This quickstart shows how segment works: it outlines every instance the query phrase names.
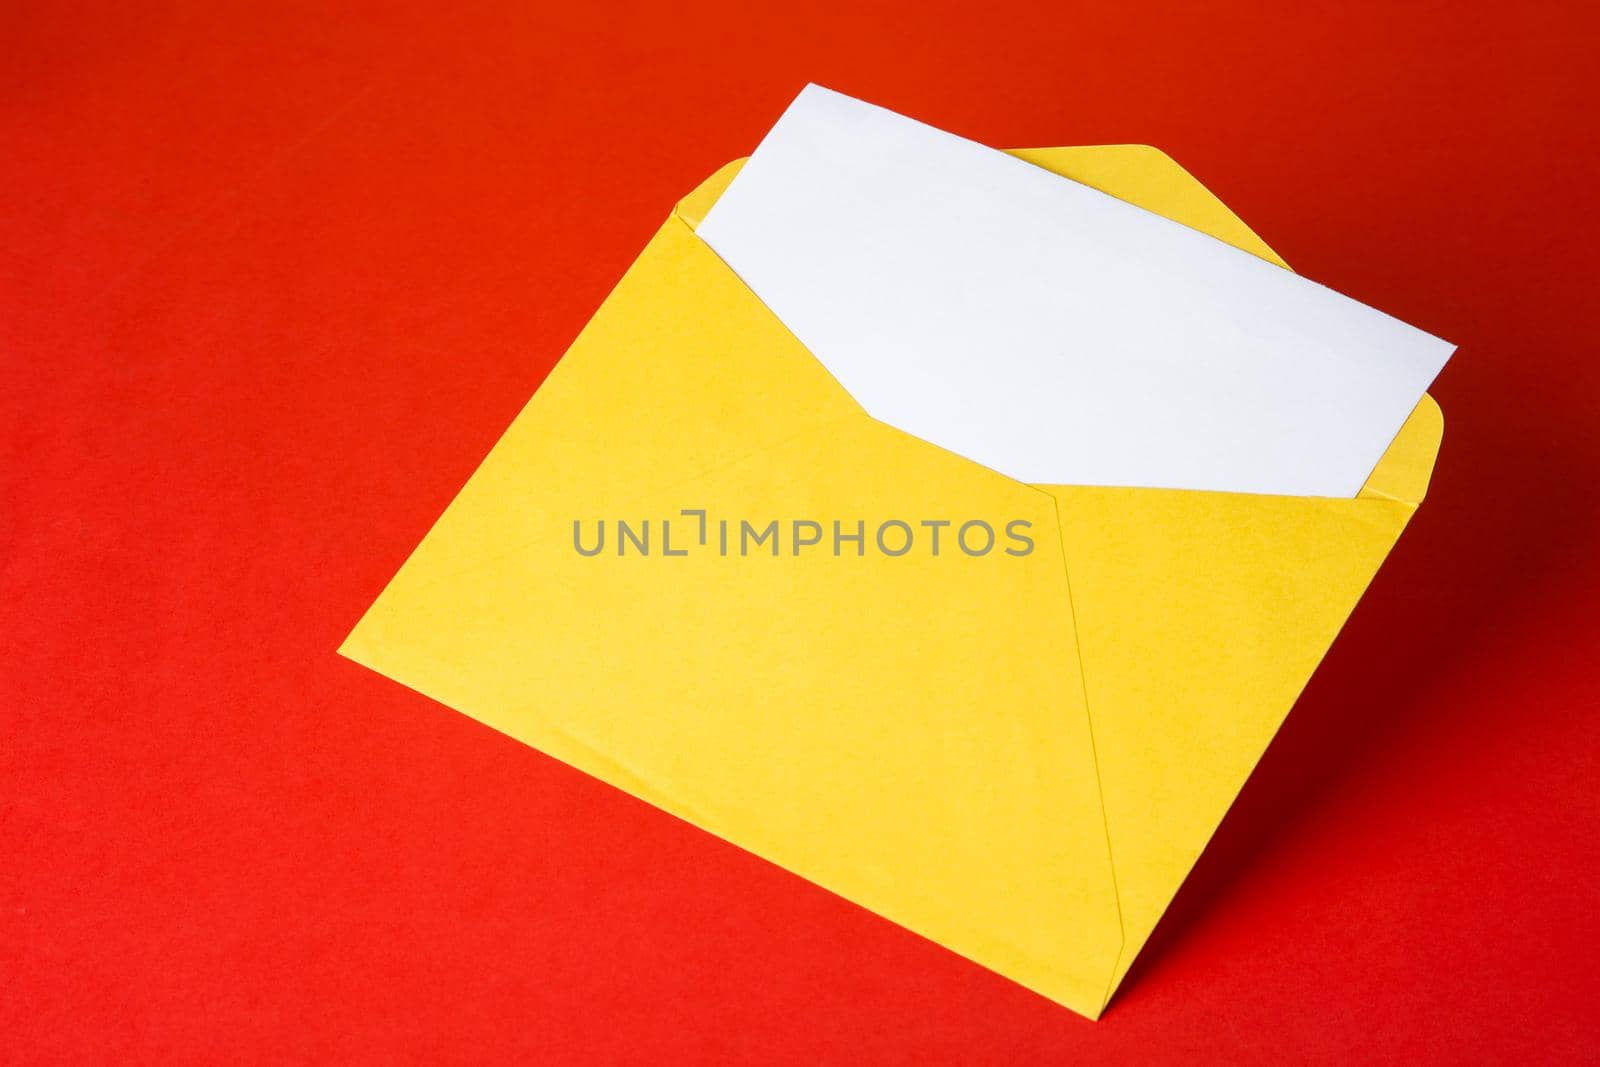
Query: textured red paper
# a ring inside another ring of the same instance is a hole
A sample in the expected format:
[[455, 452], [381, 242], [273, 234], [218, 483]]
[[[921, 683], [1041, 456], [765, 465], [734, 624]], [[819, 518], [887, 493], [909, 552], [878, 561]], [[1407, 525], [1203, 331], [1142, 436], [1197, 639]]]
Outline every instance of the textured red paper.
[[[0, 1057], [22, 1062], [505, 1061], [554, 1063], [1539, 1062], [1600, 1056], [1596, 1001], [1600, 537], [1600, 303], [1594, 294], [1598, 18], [1593, 3], [1517, 5], [1473, 18], [1458, 4], [845, 4], [763, 15], [756, 5], [552, 9], [425, 4], [407, 12], [226, 11], [215, 6], [9, 4], [0, 13], [0, 445]], [[334, 655], [337, 644], [558, 357], [679, 195], [755, 142], [805, 80], [816, 80], [994, 145], [1159, 144], [1215, 190], [1301, 271], [1462, 345], [1435, 390], [1447, 427], [1433, 490], [1105, 1019], [1095, 1025]]]

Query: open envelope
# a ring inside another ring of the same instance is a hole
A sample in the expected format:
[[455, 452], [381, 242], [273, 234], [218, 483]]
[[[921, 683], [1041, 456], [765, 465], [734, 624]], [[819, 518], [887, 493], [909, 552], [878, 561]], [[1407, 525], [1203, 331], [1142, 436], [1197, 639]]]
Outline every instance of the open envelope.
[[[870, 418], [693, 231], [738, 168], [724, 168], [677, 206], [529, 404], [345, 642], [342, 654], [718, 835], [1085, 1015], [1098, 1016], [1423, 495], [1442, 433], [1439, 408], [1425, 395], [1356, 499], [1022, 484]], [[1023, 158], [1280, 263], [1272, 251], [1180, 167], [1152, 148], [1125, 146], [1021, 151]], [[887, 553], [872, 541], [884, 521], [950, 520], [943, 552]], [[967, 554], [950, 540], [967, 521], [1026, 531], [1030, 552]], [[722, 522], [762, 524], [777, 521], [779, 540], [721, 550]], [[862, 520], [866, 544], [830, 544], [838, 521], [848, 533]], [[602, 521], [610, 537], [596, 556], [590, 549]]]

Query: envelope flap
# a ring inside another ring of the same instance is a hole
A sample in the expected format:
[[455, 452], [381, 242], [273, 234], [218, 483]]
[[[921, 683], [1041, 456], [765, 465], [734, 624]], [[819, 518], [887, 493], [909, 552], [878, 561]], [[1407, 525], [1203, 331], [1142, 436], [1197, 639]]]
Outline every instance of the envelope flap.
[[[1148, 145], [1109, 145], [1011, 149], [1009, 154], [1211, 235], [1280, 266], [1288, 265], [1258, 236], [1238, 216], [1168, 155]], [[695, 228], [744, 165], [745, 158], [726, 163], [678, 202], [674, 213]]]
[[726, 189], [746, 161], [747, 157], [730, 161], [707, 178], [690, 193], [681, 199], [675, 207], [674, 213], [692, 228], [697, 227], [711, 207]]
[[1381, 499], [1416, 505], [1425, 497], [1442, 439], [1443, 419], [1441, 408], [1430, 395], [1424, 394], [1358, 495], [1358, 499]]

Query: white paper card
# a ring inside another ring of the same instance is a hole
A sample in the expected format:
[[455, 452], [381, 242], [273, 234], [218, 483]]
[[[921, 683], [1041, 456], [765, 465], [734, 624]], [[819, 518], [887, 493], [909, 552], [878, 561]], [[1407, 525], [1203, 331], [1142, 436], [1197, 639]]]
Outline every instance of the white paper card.
[[1205, 235], [992, 149], [820, 87], [810, 86], [795, 100], [699, 226], [698, 233], [873, 417], [1024, 482], [1151, 487], [1353, 497], [1454, 347], [1383, 313]]

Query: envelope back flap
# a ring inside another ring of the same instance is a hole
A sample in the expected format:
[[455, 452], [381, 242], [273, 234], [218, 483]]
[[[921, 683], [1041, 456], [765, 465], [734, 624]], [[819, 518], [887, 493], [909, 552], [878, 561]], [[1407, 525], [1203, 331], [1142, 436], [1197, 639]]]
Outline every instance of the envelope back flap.
[[[1182, 223], [1283, 267], [1288, 265], [1228, 207], [1166, 154], [1148, 145], [1110, 145], [1012, 149], [1009, 154]], [[742, 158], [724, 165], [678, 203], [675, 214], [692, 227], [697, 226], [746, 162]]]
[[1388, 500], [1415, 505], [1420, 503], [1426, 494], [1442, 438], [1443, 418], [1438, 403], [1425, 393], [1367, 480], [1357, 498]]

